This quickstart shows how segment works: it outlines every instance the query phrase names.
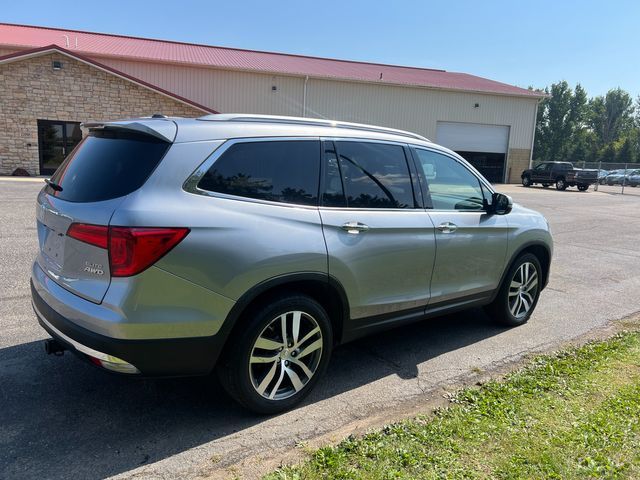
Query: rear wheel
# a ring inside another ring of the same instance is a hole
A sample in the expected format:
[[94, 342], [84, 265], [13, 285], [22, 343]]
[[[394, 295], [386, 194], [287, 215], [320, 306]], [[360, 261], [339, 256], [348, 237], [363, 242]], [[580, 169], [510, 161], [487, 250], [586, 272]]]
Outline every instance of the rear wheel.
[[254, 312], [247, 318], [237, 338], [233, 338], [217, 370], [221, 383], [229, 394], [243, 406], [257, 413], [270, 414], [287, 410], [302, 400], [313, 388], [326, 369], [330, 357], [332, 344], [332, 333], [330, 321], [323, 307], [310, 297], [299, 295], [293, 295], [279, 298]]
[[498, 323], [508, 326], [518, 326], [527, 322], [536, 307], [540, 292], [542, 275], [541, 265], [537, 257], [529, 252], [518, 258], [511, 266], [494, 301], [486, 308], [488, 312]]
[[530, 187], [532, 183], [530, 178], [527, 174], [526, 176], [522, 177], [522, 185], [525, 187]]
[[567, 186], [568, 186], [564, 178], [561, 177], [557, 179], [555, 184], [556, 188], [556, 189], [561, 191], [566, 190]]
[[590, 185], [581, 184], [577, 186], [577, 187], [579, 191], [584, 191], [588, 190], [589, 186]]

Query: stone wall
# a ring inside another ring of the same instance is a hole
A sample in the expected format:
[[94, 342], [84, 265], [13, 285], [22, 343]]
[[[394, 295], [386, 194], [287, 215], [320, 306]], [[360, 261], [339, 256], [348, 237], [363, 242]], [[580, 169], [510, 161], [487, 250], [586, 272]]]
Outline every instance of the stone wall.
[[529, 168], [529, 164], [531, 152], [531, 149], [509, 149], [507, 165], [508, 172], [507, 183], [521, 183], [521, 175], [522, 171]]
[[[24, 168], [32, 175], [39, 175], [39, 163], [37, 119], [82, 122], [112, 120], [151, 115], [155, 113], [178, 116], [192, 117], [204, 115], [203, 111], [69, 57], [57, 53], [53, 53], [0, 65], [0, 175], [10, 174], [18, 167]], [[55, 59], [62, 62], [62, 70], [53, 70], [52, 63]]]

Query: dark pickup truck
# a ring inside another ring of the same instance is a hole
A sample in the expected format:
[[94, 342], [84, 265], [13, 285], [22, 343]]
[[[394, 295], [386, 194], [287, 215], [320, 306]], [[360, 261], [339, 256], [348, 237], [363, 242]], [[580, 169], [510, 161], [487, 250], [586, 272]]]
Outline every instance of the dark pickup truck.
[[535, 184], [541, 184], [544, 188], [554, 183], [558, 190], [564, 190], [568, 187], [577, 186], [578, 190], [585, 191], [589, 188], [589, 185], [597, 183], [598, 177], [598, 171], [595, 169], [584, 169], [576, 168], [569, 162], [544, 162], [531, 169], [524, 170], [521, 176], [523, 186], [528, 187]]

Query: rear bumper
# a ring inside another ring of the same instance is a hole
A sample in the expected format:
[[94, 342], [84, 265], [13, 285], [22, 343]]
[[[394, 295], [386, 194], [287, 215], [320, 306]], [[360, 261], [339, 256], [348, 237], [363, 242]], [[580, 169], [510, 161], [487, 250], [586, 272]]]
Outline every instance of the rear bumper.
[[99, 334], [78, 325], [52, 308], [38, 291], [42, 286], [37, 287], [31, 279], [32, 304], [40, 324], [50, 335], [75, 353], [83, 357], [92, 356], [96, 357], [95, 353], [116, 357], [132, 365], [144, 376], [179, 376], [204, 375], [211, 372], [223, 347], [227, 332], [224, 328], [215, 335], [202, 337], [144, 340], [140, 339], [128, 340], [114, 338]]

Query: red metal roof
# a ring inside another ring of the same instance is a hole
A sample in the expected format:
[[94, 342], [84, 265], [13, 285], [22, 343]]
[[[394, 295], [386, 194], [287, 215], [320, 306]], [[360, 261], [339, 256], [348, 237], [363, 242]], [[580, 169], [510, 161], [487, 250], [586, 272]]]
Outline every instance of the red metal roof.
[[219, 113], [217, 111], [171, 92], [111, 67], [100, 63], [92, 59], [79, 54], [79, 53], [70, 51], [57, 45], [47, 45], [47, 46], [24, 50], [17, 51], [0, 57], [0, 64], [15, 61], [22, 59], [46, 54], [56, 52], [66, 55], [125, 79], [178, 101], [189, 105], [208, 113]]
[[0, 47], [19, 48], [35, 48], [54, 44], [89, 57], [114, 57], [163, 63], [174, 63], [227, 69], [256, 71], [280, 74], [351, 80], [403, 85], [421, 86], [434, 88], [533, 97], [541, 97], [545, 94], [467, 74], [430, 69], [351, 61], [220, 47], [72, 30], [0, 23]]

